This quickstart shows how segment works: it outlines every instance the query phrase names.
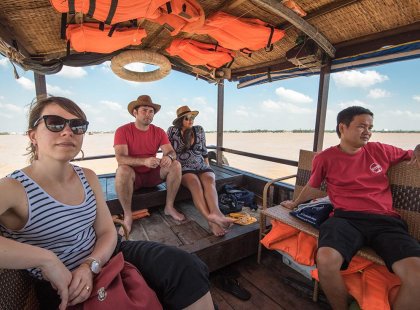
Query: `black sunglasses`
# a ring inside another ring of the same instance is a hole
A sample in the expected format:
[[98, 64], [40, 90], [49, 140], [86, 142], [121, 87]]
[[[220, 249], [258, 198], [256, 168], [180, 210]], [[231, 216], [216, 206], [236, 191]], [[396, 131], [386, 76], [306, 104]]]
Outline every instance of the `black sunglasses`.
[[62, 117], [55, 115], [44, 115], [35, 121], [33, 127], [35, 128], [43, 119], [47, 129], [53, 132], [61, 132], [64, 128], [67, 123], [74, 134], [79, 135], [84, 134], [87, 130], [89, 122], [85, 120], [81, 119], [66, 119]]
[[189, 116], [184, 116], [184, 120], [189, 121], [190, 120], [194, 120], [195, 118], [196, 117], [191, 115]]

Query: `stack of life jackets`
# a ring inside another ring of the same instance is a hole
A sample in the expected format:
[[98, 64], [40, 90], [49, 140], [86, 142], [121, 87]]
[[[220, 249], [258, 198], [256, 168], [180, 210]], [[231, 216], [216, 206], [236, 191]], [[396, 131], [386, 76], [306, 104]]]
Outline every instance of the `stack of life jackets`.
[[233, 53], [229, 50], [219, 46], [215, 46], [214, 44], [209, 44], [203, 43], [189, 39], [174, 39], [171, 44], [166, 50], [171, 56], [178, 56], [188, 63], [192, 65], [204, 65], [210, 68], [219, 68], [233, 60]]

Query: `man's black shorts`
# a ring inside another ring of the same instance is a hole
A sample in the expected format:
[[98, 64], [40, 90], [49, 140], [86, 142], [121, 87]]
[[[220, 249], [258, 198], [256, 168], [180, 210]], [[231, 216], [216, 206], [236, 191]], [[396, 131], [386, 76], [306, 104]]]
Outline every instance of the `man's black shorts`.
[[420, 243], [408, 234], [407, 225], [402, 219], [389, 216], [373, 214], [335, 210], [334, 215], [327, 220], [321, 225], [318, 243], [318, 248], [325, 247], [330, 247], [335, 249], [343, 256], [344, 260], [341, 270], [347, 269], [348, 265], [352, 258], [361, 247], [366, 246], [370, 246], [384, 261], [388, 269], [392, 272], [392, 264], [400, 260], [409, 257], [420, 257]]

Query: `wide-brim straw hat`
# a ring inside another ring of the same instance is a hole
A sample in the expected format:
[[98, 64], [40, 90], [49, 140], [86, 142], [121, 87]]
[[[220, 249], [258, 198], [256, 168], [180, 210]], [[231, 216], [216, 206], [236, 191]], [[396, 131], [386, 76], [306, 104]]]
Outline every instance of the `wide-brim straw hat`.
[[194, 117], [199, 114], [199, 111], [191, 111], [191, 109], [187, 106], [182, 106], [178, 108], [176, 112], [177, 116], [177, 118], [173, 121], [172, 125], [173, 124], [174, 126], [178, 119], [179, 119], [187, 115], [193, 115]]
[[160, 110], [161, 106], [161, 105], [152, 102], [152, 101], [151, 97], [147, 95], [142, 95], [138, 97], [137, 100], [130, 102], [127, 107], [129, 113], [134, 116], [133, 114], [133, 110], [138, 107], [141, 106], [148, 106], [153, 108], [155, 113], [156, 113]]

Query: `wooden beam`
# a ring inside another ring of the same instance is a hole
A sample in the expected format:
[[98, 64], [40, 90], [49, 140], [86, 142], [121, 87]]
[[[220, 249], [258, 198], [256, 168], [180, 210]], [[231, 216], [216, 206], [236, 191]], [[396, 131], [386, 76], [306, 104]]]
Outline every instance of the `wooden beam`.
[[[302, 17], [304, 20], [308, 21], [312, 19], [332, 12], [357, 2], [360, 2], [360, 0], [342, 0], [338, 1], [335, 1], [327, 4], [312, 12], [307, 14], [306, 16]], [[292, 27], [292, 24], [289, 22], [285, 22], [283, 23], [278, 25], [278, 27], [284, 30], [286, 30]]]
[[216, 155], [217, 159], [216, 158], [217, 162], [218, 165], [222, 165], [223, 160], [222, 158], [223, 152], [219, 149], [223, 147], [223, 139], [224, 107], [224, 81], [223, 79], [218, 83], [217, 112], [217, 143], [216, 141], [217, 147]]
[[318, 152], [322, 150], [323, 146], [324, 135], [325, 127], [325, 123], [327, 107], [329, 87], [330, 74], [331, 68], [331, 59], [328, 59], [327, 62], [321, 69], [319, 84], [318, 98], [316, 119], [313, 149], [314, 152]]
[[34, 80], [36, 92], [36, 96], [38, 100], [42, 99], [47, 97], [46, 82], [45, 75], [37, 74], [39, 73], [34, 72]]
[[249, 0], [254, 4], [270, 13], [278, 16], [285, 19], [295, 26], [298, 29], [307, 35], [311, 38], [333, 59], [335, 55], [335, 49], [325, 36], [324, 36], [314, 27], [307, 22], [293, 11], [282, 4], [277, 0]]

